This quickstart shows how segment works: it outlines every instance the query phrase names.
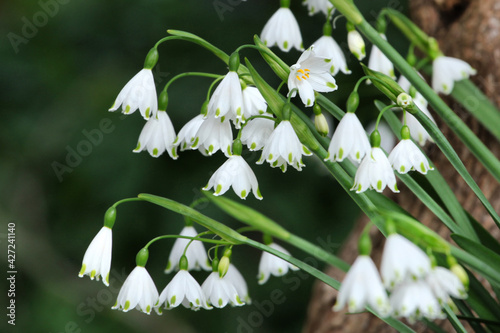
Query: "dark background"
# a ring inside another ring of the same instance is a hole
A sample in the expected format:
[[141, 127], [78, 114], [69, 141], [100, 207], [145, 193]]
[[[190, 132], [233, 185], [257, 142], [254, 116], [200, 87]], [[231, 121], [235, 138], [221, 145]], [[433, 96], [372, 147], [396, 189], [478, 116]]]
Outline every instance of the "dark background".
[[[154, 237], [163, 234], [177, 234], [182, 227], [183, 217], [146, 203], [121, 204], [113, 233], [113, 251], [111, 287], [77, 276], [85, 250], [102, 225], [104, 211], [116, 201], [145, 192], [164, 196], [188, 205], [199, 196], [199, 190], [225, 159], [221, 153], [208, 159], [193, 151], [181, 153], [177, 161], [171, 160], [166, 153], [156, 160], [146, 153], [132, 154], [144, 122], [137, 112], [126, 118], [107, 110], [124, 84], [141, 69], [146, 53], [170, 28], [188, 31], [199, 35], [229, 53], [241, 44], [250, 43], [278, 7], [278, 1], [171, 1], [167, 0], [133, 1], [20, 0], [0, 3], [0, 98], [2, 114], [0, 125], [0, 213], [2, 266], [7, 268], [7, 223], [16, 224], [16, 330], [20, 332], [135, 332], [167, 330], [171, 332], [299, 332], [304, 322], [313, 279], [302, 273], [292, 273], [283, 278], [272, 277], [264, 286], [258, 286], [256, 277], [260, 252], [250, 248], [235, 248], [233, 261], [245, 275], [254, 304], [237, 308], [195, 312], [180, 308], [148, 316], [135, 310], [127, 313], [111, 310], [122, 282], [135, 265], [135, 253]], [[266, 214], [292, 232], [335, 252], [359, 215], [357, 208], [315, 157], [304, 158], [306, 168], [300, 173], [291, 168], [283, 175], [280, 170], [254, 164], [260, 154], [243, 152], [257, 176], [264, 201], [249, 196], [245, 203]], [[200, 47], [174, 40], [159, 47], [160, 61], [154, 72], [158, 90], [176, 74], [188, 71], [204, 71], [223, 74], [227, 71], [225, 64]], [[210, 80], [199, 78], [185, 78], [174, 83], [169, 90], [168, 112], [177, 131], [200, 111]], [[147, 267], [160, 293], [172, 276], [162, 274], [173, 241], [162, 241], [152, 246]], [[300, 24], [306, 48], [320, 36], [325, 17], [321, 14], [310, 17], [299, 1], [292, 1], [292, 7]], [[342, 107], [361, 70], [353, 56], [346, 53], [353, 75], [336, 75], [339, 90], [328, 95]], [[404, 10], [406, 1], [356, 1], [370, 21], [383, 5]], [[279, 84], [277, 78], [252, 49], [242, 52], [275, 87]], [[376, 91], [363, 87], [361, 117], [365, 122], [376, 116], [371, 101]], [[242, 226], [212, 207], [202, 207], [202, 212], [235, 228]], [[345, 19], [338, 19], [334, 36], [346, 51]], [[274, 49], [290, 66], [300, 56], [297, 50], [284, 54]], [[90, 146], [85, 133], [102, 133]], [[302, 260], [306, 254], [288, 245], [290, 252]], [[12, 331], [3, 314], [0, 326]], [[207, 274], [194, 274], [201, 283]], [[57, 174], [54, 165], [67, 167]], [[225, 12], [218, 12], [216, 3], [225, 8]], [[401, 36], [389, 34], [390, 41]], [[235, 198], [231, 189], [226, 195]], [[403, 49], [406, 44], [395, 41]], [[322, 263], [310, 262], [322, 268]]]

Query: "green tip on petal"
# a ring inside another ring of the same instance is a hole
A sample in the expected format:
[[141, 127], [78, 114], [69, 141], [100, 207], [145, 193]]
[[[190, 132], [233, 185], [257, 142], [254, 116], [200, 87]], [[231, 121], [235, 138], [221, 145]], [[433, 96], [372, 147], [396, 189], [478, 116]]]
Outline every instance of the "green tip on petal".
[[125, 311], [129, 309], [130, 305], [130, 301], [127, 300], [125, 303], [124, 309]]
[[256, 149], [256, 144], [257, 143], [253, 142], [250, 147], [250, 149]]
[[327, 82], [326, 85], [331, 88], [334, 89], [338, 88], [337, 87], [334, 83], [330, 82]]
[[157, 150], [159, 149], [155, 148], [153, 150], [153, 156], [157, 156], [159, 151]]
[[283, 46], [286, 51], [288, 48], [288, 41], [284, 41]]
[[219, 108], [217, 109], [216, 110], [215, 115], [217, 118], [220, 114], [220, 108]]
[[288, 158], [289, 163], [292, 163], [293, 159], [293, 157], [292, 153], [289, 153]]
[[79, 273], [79, 276], [82, 277], [86, 269], [86, 265], [84, 264], [83, 264]]
[[333, 64], [330, 68], [330, 72], [333, 73], [335, 72], [335, 67]]
[[260, 190], [261, 189], [257, 188], [257, 198], [262, 199], [263, 197], [261, 194]]
[[170, 299], [170, 304], [174, 304], [176, 300], [176, 295], [172, 296], [171, 301]]
[[236, 111], [237, 116], [238, 115], [241, 115], [241, 107], [238, 107]]
[[96, 274], [96, 270], [92, 270], [90, 274], [90, 278], [93, 279], [94, 279]]
[[403, 173], [405, 172], [405, 167], [402, 165], [400, 168], [400, 172]]
[[208, 149], [209, 154], [210, 153], [213, 153], [214, 149], [214, 146], [212, 145], [210, 145]]
[[219, 306], [222, 306], [223, 302], [222, 298], [219, 298], [218, 303]]
[[150, 118], [150, 109], [149, 107], [146, 109], [145, 116], [146, 114], [146, 118]]
[[149, 314], [151, 311], [151, 307], [149, 304], [146, 308], [146, 312]]
[[125, 109], [124, 113], [127, 114], [129, 113], [131, 108], [130, 107], [128, 104]]
[[238, 303], [239, 304], [243, 304], [243, 303], [240, 298], [238, 294], [236, 297], [237, 304]]
[[380, 179], [377, 183], [377, 188], [379, 191], [382, 190], [382, 182]]
[[192, 145], [192, 147], [196, 147], [197, 146], [199, 141], [199, 137], [196, 137]]
[[108, 273], [105, 279], [107, 285], [109, 286], [109, 273]]
[[[331, 62], [331, 59], [330, 59], [327, 58], [323, 60], [327, 63]], [[332, 67], [333, 67], [333, 66], [332, 65]]]
[[268, 160], [272, 160], [273, 156], [274, 155], [270, 154], [269, 153]]
[[426, 173], [427, 172], [425, 166], [423, 162], [421, 162], [420, 166], [422, 173]]
[[165, 269], [165, 271], [167, 271], [171, 269], [172, 265], [171, 261], [169, 260]]
[[197, 298], [195, 301], [195, 302], [199, 307], [200, 303], [200, 300]]
[[216, 190], [214, 194], [216, 195], [220, 194], [220, 193], [222, 189], [222, 188], [221, 184], [218, 184], [216, 188]]
[[243, 199], [245, 199], [247, 195], [247, 194], [246, 190], [242, 190], [244, 191], [241, 191], [241, 193], [240, 197]]

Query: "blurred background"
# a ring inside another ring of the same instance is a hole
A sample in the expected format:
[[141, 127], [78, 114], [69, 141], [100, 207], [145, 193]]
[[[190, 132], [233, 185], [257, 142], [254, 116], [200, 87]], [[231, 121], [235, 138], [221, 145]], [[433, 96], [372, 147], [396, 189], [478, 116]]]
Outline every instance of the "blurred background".
[[[0, 3], [0, 96], [2, 115], [0, 126], [1, 157], [0, 162], [0, 238], [2, 267], [7, 267], [7, 225], [14, 222], [16, 231], [16, 327], [7, 326], [4, 313], [0, 327], [2, 332], [137, 332], [167, 330], [171, 332], [301, 332], [314, 279], [302, 273], [292, 273], [282, 278], [273, 277], [264, 286], [258, 286], [256, 277], [260, 253], [252, 248], [236, 248], [232, 260], [246, 278], [254, 303], [238, 308], [194, 312], [180, 307], [161, 316], [111, 310], [121, 285], [135, 265], [135, 255], [149, 240], [159, 235], [179, 233], [183, 226], [183, 217], [149, 204], [136, 202], [120, 205], [113, 233], [113, 255], [110, 287], [78, 276], [85, 250], [102, 225], [104, 211], [116, 201], [145, 192], [167, 197], [188, 205], [196, 199], [211, 175], [226, 159], [221, 153], [207, 159], [194, 151], [183, 152], [175, 162], [166, 153], [156, 160], [147, 153], [132, 154], [144, 122], [138, 112], [126, 117], [107, 111], [126, 82], [141, 69], [148, 50], [172, 28], [195, 33], [229, 53], [241, 44], [250, 43], [279, 6], [279, 1], [194, 1], [153, 0], [123, 1], [18, 0]], [[314, 157], [304, 158], [306, 168], [300, 173], [291, 168], [285, 174], [266, 165], [254, 165], [260, 154], [243, 152], [257, 176], [264, 201], [249, 196], [245, 202], [275, 220], [289, 230], [335, 253], [360, 214], [354, 203]], [[160, 59], [154, 73], [158, 91], [175, 75], [187, 71], [204, 71], [222, 74], [228, 72], [225, 64], [200, 47], [180, 41], [166, 42], [159, 48]], [[174, 83], [169, 90], [168, 112], [176, 130], [199, 112], [211, 81], [203, 78], [184, 78]], [[328, 96], [342, 107], [361, 72], [360, 66], [346, 49], [345, 19], [339, 19], [333, 35], [345, 51], [353, 75], [336, 75], [339, 90]], [[160, 292], [172, 278], [163, 273], [173, 241], [162, 241], [151, 246], [148, 268]], [[324, 17], [321, 13], [311, 17], [299, 1], [292, 1], [292, 8], [300, 25], [306, 48], [321, 36]], [[368, 19], [373, 21], [380, 8], [386, 5], [406, 12], [406, 1], [365, 1], [356, 1]], [[363, 87], [360, 115], [365, 124], [374, 118], [375, 111], [371, 101], [377, 93], [372, 87]], [[249, 58], [263, 76], [276, 87], [280, 82], [254, 50], [245, 50], [242, 55]], [[242, 226], [212, 206], [199, 209], [205, 214], [236, 228]], [[273, 48], [291, 66], [301, 53], [293, 49], [288, 55]], [[398, 34], [388, 36], [403, 51], [407, 46]], [[297, 258], [309, 260], [301, 250], [286, 246]], [[283, 292], [279, 303], [270, 300], [275, 289]], [[200, 284], [207, 274], [194, 274]], [[322, 270], [323, 263], [308, 261]], [[235, 199], [232, 189], [225, 195]], [[0, 283], [4, 295], [8, 285]], [[2, 309], [8, 305], [2, 296]]]

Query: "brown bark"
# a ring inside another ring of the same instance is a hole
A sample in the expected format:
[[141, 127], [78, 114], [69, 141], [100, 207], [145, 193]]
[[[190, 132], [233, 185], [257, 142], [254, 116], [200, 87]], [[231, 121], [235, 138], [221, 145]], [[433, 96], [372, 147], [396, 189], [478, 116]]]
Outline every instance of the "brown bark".
[[[500, 83], [500, 2], [493, 0], [411, 0], [410, 5], [411, 18], [426, 32], [437, 39], [444, 54], [465, 60], [479, 71], [472, 79], [496, 105], [500, 106], [500, 96], [498, 87]], [[331, 310], [338, 292], [318, 281], [314, 289], [308, 311], [308, 318], [304, 331], [310, 333], [357, 332], [392, 332], [396, 331], [369, 313], [350, 315], [340, 312], [336, 313]], [[430, 157], [444, 177], [466, 210], [470, 212], [488, 230], [499, 240], [500, 231], [472, 192], [438, 149], [432, 145], [427, 147]], [[469, 171], [497, 212], [500, 211], [500, 185], [476, 159], [449, 129], [438, 120], [438, 124], [459, 155]], [[449, 232], [421, 202], [407, 189], [400, 185], [401, 193], [393, 196], [394, 200], [418, 219], [445, 237], [449, 238]], [[500, 156], [500, 144], [464, 110], [449, 98], [448, 103], [492, 151], [496, 156]], [[357, 240], [367, 219], [363, 216], [344, 246], [340, 256], [349, 263], [353, 262], [357, 255]], [[379, 233], [374, 231], [372, 237], [374, 242], [373, 255], [375, 262], [379, 263], [384, 239]], [[329, 268], [326, 272], [340, 281], [345, 274], [334, 268]], [[426, 332], [425, 327], [421, 324], [411, 326], [418, 332]], [[447, 320], [440, 323], [446, 331], [453, 331]]]

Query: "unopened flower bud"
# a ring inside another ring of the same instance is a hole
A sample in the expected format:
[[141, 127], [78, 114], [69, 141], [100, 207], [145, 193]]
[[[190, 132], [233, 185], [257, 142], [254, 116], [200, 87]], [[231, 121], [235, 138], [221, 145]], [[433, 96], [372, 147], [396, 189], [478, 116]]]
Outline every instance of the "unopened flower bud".
[[324, 115], [322, 113], [318, 115], [315, 115], [315, 117], [314, 121], [316, 129], [320, 135], [325, 137], [328, 135], [329, 131], [329, 126], [327, 121]]
[[366, 54], [364, 41], [358, 31], [354, 30], [350, 30], [348, 33], [348, 45], [349, 49], [354, 56], [360, 61], [365, 58]]
[[397, 105], [404, 109], [409, 108], [412, 104], [413, 100], [412, 100], [411, 96], [406, 93], [402, 93], [398, 95], [397, 100]]

